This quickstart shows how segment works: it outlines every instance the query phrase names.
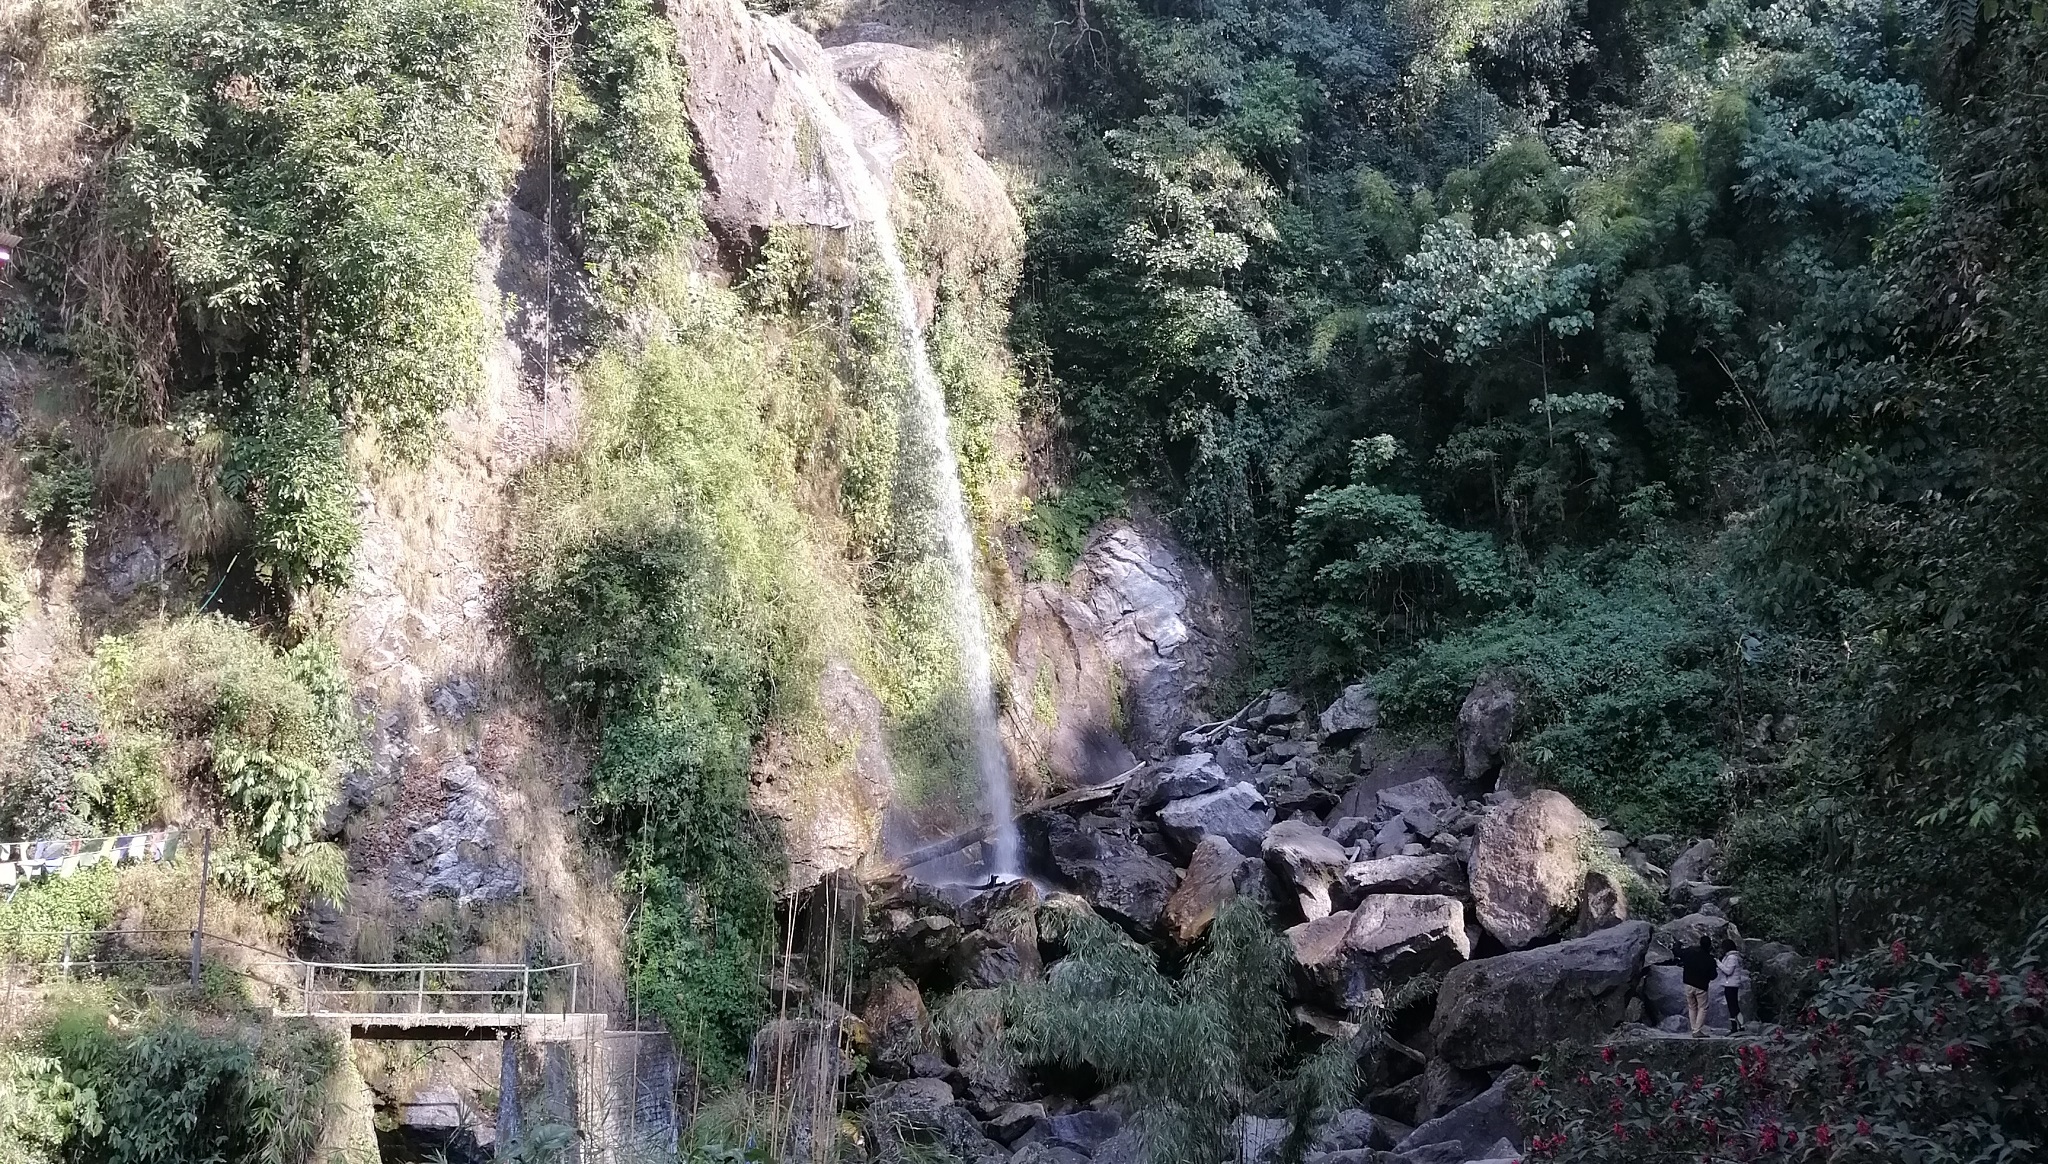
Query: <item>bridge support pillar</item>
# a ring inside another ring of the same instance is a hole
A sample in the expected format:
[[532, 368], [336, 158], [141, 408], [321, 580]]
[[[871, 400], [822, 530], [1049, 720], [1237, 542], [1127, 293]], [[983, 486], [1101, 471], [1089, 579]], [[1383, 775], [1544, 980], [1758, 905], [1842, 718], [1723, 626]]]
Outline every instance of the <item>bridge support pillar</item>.
[[500, 1035], [501, 1060], [499, 1096], [495, 1130], [495, 1156], [500, 1162], [513, 1159], [520, 1133], [518, 1050], [519, 1041], [515, 1033], [509, 1031]]

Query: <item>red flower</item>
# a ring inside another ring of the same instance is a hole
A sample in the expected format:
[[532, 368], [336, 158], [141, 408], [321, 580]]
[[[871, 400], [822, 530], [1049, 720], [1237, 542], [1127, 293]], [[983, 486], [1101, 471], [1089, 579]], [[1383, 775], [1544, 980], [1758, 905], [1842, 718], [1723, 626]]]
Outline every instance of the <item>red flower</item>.
[[1696, 1092], [1702, 1089], [1704, 1082], [1703, 1076], [1695, 1075], [1691, 1081], [1690, 1087], [1692, 1091]]
[[1918, 1045], [1908, 1044], [1902, 1050], [1902, 1056], [1909, 1063], [1916, 1063], [1921, 1059], [1922, 1050]]
[[1702, 1121], [1701, 1130], [1710, 1140], [1718, 1139], [1718, 1128], [1717, 1121], [1710, 1117]]
[[1644, 1096], [1651, 1094], [1652, 1086], [1649, 1074], [1646, 1068], [1636, 1067], [1634, 1074], [1634, 1081], [1637, 1091]]
[[1617, 1121], [1612, 1124], [1612, 1134], [1618, 1139], [1627, 1140], [1627, 1133], [1625, 1127], [1621, 1122]]
[[1604, 1063], [1612, 1063], [1615, 1058], [1615, 1050], [1610, 1046], [1603, 1046], [1601, 1049], [1601, 1055]]
[[1986, 996], [1992, 999], [1998, 999], [2002, 993], [2002, 978], [1994, 973], [1986, 978], [1984, 984]]
[[1623, 1102], [1620, 1098], [1616, 1098], [1610, 1101], [1610, 1112], [1614, 1114], [1620, 1114], [1623, 1109]]
[[2025, 978], [2024, 989], [2027, 996], [2038, 1000], [2048, 994], [2048, 982], [2038, 970], [2030, 970]]
[[1967, 1047], [1961, 1043], [1956, 1043], [1948, 1046], [1945, 1050], [1945, 1055], [1949, 1063], [1958, 1066], [1964, 1065], [1968, 1060], [1969, 1053]]
[[1959, 974], [1956, 980], [1956, 987], [1964, 998], [1971, 996], [1973, 986], [1972, 982], [1968, 974]]
[[1890, 959], [1892, 964], [1897, 965], [1903, 964], [1907, 957], [1907, 947], [1903, 939], [1895, 939], [1890, 945]]
[[1590, 1077], [1586, 1072], [1581, 1072], [1577, 1078], [1576, 1083], [1581, 1086], [1588, 1086], [1592, 1083]]
[[1856, 1125], [1856, 1135], [1868, 1137], [1872, 1131], [1871, 1124], [1867, 1118], [1859, 1118]]
[[1815, 966], [1816, 972], [1823, 974], [1828, 973], [1833, 964], [1832, 960], [1824, 957], [1816, 959]]
[[1539, 1089], [1545, 1087], [1545, 1080], [1540, 1076], [1534, 1076], [1531, 1082], [1532, 1087]]
[[1780, 1134], [1779, 1124], [1773, 1121], [1765, 1124], [1761, 1133], [1759, 1146], [1762, 1151], [1772, 1151], [1777, 1148]]
[[1828, 1147], [1832, 1141], [1832, 1130], [1830, 1125], [1822, 1124], [1815, 1127], [1812, 1134], [1814, 1142], [1822, 1147]]

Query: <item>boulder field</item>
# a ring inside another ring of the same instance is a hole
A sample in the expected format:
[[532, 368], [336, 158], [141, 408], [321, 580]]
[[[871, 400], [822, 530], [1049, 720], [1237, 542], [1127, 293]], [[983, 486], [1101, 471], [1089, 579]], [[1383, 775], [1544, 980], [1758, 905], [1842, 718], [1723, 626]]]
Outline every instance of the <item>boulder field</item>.
[[[1284, 938], [1290, 961], [1283, 987], [1304, 1046], [1355, 1030], [1361, 1011], [1393, 999], [1370, 1093], [1314, 1130], [1309, 1159], [1324, 1164], [1445, 1164], [1521, 1157], [1511, 1095], [1531, 1063], [1557, 1042], [1598, 1042], [1635, 1023], [1640, 1038], [1681, 1029], [1684, 1010], [1674, 951], [1697, 936], [1743, 940], [1724, 913], [1731, 892], [1713, 881], [1719, 856], [1713, 841], [1619, 834], [1556, 791], [1532, 788], [1507, 747], [1516, 702], [1511, 686], [1484, 678], [1465, 703], [1455, 745], [1394, 745], [1381, 737], [1371, 690], [1353, 685], [1320, 712], [1289, 692], [1271, 692], [1227, 720], [1190, 727], [1162, 754], [1103, 784], [1068, 793], [1019, 817], [1031, 879], [984, 888], [927, 886], [901, 875], [863, 887], [871, 962], [860, 1020], [868, 1045], [868, 1081], [851, 1083], [872, 1137], [900, 1136], [910, 1126], [963, 1159], [1028, 1164], [1140, 1164], [1139, 1113], [1117, 1094], [1087, 1094], [1083, 1079], [1039, 1079], [961, 1042], [995, 1037], [988, 1026], [940, 1034], [941, 996], [1039, 977], [1065, 953], [1033, 919], [1044, 908], [1091, 910], [1172, 966], [1197, 949], [1220, 908], [1236, 898], [1252, 901]], [[1788, 947], [1744, 942], [1760, 994], [1773, 999], [1772, 977], [1795, 975], [1799, 959]], [[1286, 1137], [1285, 1122], [1244, 1117], [1244, 1159], [1258, 1160]], [[1717, 998], [1713, 1025], [1728, 1022]]]

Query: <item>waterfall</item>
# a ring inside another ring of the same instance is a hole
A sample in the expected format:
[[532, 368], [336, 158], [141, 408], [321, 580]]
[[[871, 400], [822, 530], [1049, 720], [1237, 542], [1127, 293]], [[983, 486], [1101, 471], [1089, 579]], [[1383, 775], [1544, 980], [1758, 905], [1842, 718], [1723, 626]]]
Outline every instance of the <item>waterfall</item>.
[[820, 139], [827, 166], [845, 187], [859, 219], [867, 224], [893, 289], [898, 340], [910, 369], [914, 400], [935, 478], [937, 516], [952, 577], [954, 633], [960, 648], [963, 681], [969, 701], [977, 777], [991, 830], [985, 849], [988, 872], [1002, 877], [1021, 873], [1017, 832], [1012, 813], [1011, 777], [998, 732], [986, 625], [976, 583], [973, 535], [942, 389], [931, 365], [885, 189], [871, 171], [852, 132], [834, 104], [790, 54], [778, 53], [787, 67], [784, 76], [802, 100]]

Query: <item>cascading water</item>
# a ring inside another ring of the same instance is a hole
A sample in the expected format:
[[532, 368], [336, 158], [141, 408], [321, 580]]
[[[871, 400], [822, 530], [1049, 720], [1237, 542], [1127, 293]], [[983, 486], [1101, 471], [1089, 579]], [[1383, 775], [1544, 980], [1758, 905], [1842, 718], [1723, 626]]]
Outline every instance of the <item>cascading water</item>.
[[931, 366], [886, 192], [867, 164], [852, 131], [831, 100], [799, 65], [780, 54], [786, 67], [786, 78], [800, 96], [819, 135], [827, 166], [849, 193], [857, 215], [868, 226], [894, 293], [898, 338], [910, 371], [914, 399], [937, 487], [934, 491], [937, 516], [952, 579], [954, 626], [970, 708], [977, 775], [991, 830], [986, 849], [988, 872], [1002, 877], [1020, 873], [1017, 830], [1012, 815], [1011, 777], [997, 728], [986, 625], [975, 580], [974, 547], [943, 391]]

